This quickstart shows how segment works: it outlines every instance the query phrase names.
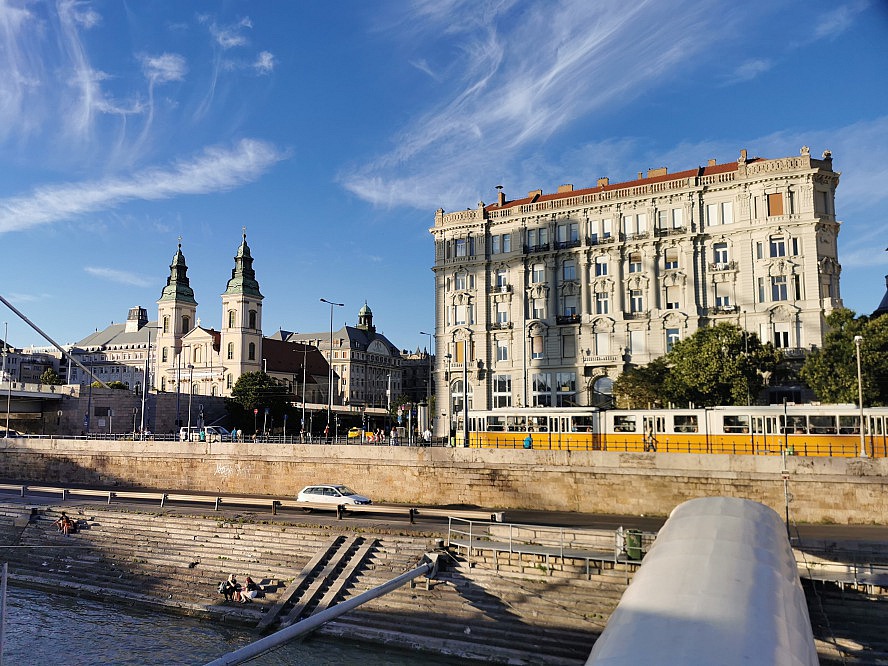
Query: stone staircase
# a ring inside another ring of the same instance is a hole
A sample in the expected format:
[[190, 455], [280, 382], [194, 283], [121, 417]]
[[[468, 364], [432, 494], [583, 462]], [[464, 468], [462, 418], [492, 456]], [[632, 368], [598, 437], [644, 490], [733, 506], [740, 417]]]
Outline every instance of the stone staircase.
[[888, 664], [888, 594], [884, 592], [873, 594], [847, 586], [803, 580], [812, 625], [821, 665]]

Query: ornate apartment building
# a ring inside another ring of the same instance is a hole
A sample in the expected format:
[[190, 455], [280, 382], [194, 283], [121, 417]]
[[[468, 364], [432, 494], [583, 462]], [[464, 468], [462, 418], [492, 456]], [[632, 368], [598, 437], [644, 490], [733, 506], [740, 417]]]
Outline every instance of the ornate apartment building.
[[816, 160], [804, 146], [799, 156], [774, 159], [748, 158], [745, 149], [735, 163], [716, 163], [671, 174], [664, 168], [650, 170], [631, 182], [612, 184], [602, 177], [594, 187], [579, 190], [561, 185], [556, 193], [530, 192], [526, 198], [508, 201], [501, 189], [495, 203], [452, 213], [437, 210], [434, 223], [437, 357], [436, 386], [441, 416], [456, 418], [466, 396], [471, 410], [506, 407], [593, 405], [598, 394], [610, 395], [612, 383], [627, 364], [642, 365], [669, 351], [674, 343], [700, 328], [726, 321], [740, 325], [795, 357], [822, 343], [827, 313], [841, 306], [834, 195], [839, 179], [828, 150]]

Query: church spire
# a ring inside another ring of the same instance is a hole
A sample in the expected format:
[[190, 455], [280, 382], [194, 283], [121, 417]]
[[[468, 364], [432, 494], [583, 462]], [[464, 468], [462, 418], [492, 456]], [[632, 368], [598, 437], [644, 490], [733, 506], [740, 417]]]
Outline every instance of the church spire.
[[249, 247], [246, 240], [246, 232], [244, 227], [243, 235], [243, 239], [234, 258], [235, 262], [235, 266], [232, 270], [232, 277], [228, 282], [225, 294], [243, 294], [262, 298], [259, 288], [259, 284], [255, 276], [255, 272], [252, 266], [253, 262]]
[[170, 275], [160, 297], [159, 301], [175, 301], [189, 303], [196, 305], [193, 289], [190, 287], [189, 280], [187, 276], [187, 266], [186, 261], [181, 249], [181, 237], [180, 237], [176, 253], [173, 258], [170, 268]]

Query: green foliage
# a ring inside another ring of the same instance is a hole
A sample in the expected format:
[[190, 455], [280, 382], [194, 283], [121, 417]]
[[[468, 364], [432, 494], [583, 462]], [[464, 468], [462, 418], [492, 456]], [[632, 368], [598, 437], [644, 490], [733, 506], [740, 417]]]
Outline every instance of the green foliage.
[[92, 388], [105, 388], [105, 386], [108, 388], [118, 390], [128, 390], [128, 388], [123, 382], [119, 381], [113, 381], [108, 383], [104, 386], [98, 380], [91, 383]]
[[854, 311], [847, 309], [840, 309], [832, 312], [827, 318], [828, 330], [824, 338], [823, 347], [814, 351], [807, 357], [800, 373], [801, 377], [815, 393], [820, 401], [830, 403], [858, 403], [858, 387], [855, 336], [861, 336], [860, 353], [864, 404], [872, 406], [888, 404], [888, 315], [871, 319], [864, 316], [856, 319]]
[[47, 368], [41, 375], [39, 380], [41, 384], [48, 385], [61, 385], [62, 381], [59, 375], [51, 368]]
[[744, 405], [758, 394], [764, 385], [764, 373], [772, 374], [783, 358], [770, 344], [762, 344], [756, 335], [732, 324], [725, 323], [699, 330], [692, 336], [678, 342], [664, 359], [669, 368], [663, 382], [663, 395], [666, 400], [677, 405], [693, 404], [700, 406], [731, 405]]
[[665, 357], [661, 357], [644, 366], [633, 366], [627, 369], [618, 377], [613, 386], [613, 393], [618, 408], [623, 409], [663, 407], [663, 385], [668, 369]]
[[[268, 407], [271, 421], [277, 428], [283, 424], [283, 415], [290, 412], [290, 405], [287, 399], [287, 390], [285, 386], [264, 372], [250, 372], [240, 376], [232, 390], [231, 399], [228, 404], [230, 414], [235, 423], [247, 432], [252, 432], [255, 423], [260, 431], [265, 417], [264, 410]], [[254, 408], [259, 410], [258, 419], [253, 413]]]

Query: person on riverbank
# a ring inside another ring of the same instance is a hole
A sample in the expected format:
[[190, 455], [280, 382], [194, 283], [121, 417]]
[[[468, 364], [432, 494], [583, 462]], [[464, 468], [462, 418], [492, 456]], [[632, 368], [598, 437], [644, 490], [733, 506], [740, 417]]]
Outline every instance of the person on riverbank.
[[261, 587], [251, 579], [248, 575], [245, 580], [243, 589], [241, 591], [242, 602], [248, 602], [258, 597], [261, 591]]
[[67, 516], [66, 512], [61, 512], [61, 516], [59, 518], [54, 524], [61, 533], [66, 536], [69, 536], [72, 531], [73, 521]]
[[234, 574], [230, 574], [228, 578], [220, 587], [220, 591], [224, 596], [226, 601], [242, 602], [241, 591], [241, 585], [238, 583]]

